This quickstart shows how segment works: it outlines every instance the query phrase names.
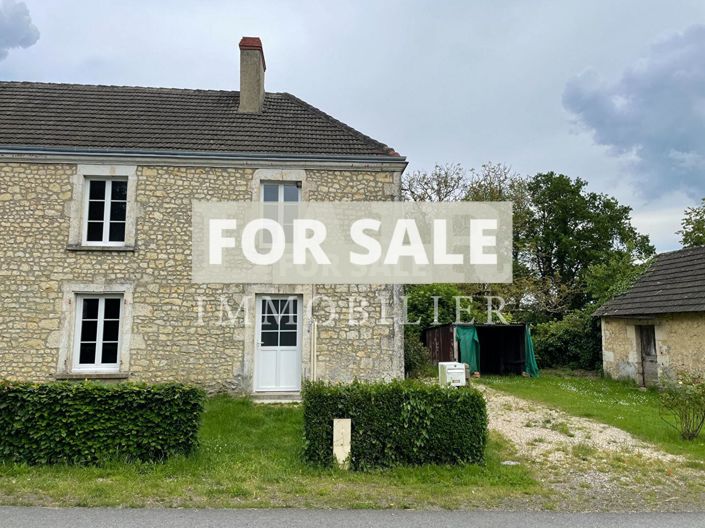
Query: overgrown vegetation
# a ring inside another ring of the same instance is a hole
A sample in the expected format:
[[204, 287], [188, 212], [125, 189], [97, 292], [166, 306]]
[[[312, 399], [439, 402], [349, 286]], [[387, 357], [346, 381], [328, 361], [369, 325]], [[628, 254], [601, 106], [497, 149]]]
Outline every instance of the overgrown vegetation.
[[145, 385], [129, 384], [110, 385], [86, 382], [80, 383], [66, 383], [42, 384], [16, 383], [0, 383], [0, 460], [33, 464], [96, 464], [113, 460], [134, 461], [161, 461], [171, 456], [192, 453], [197, 446], [197, 438], [205, 394], [200, 389], [178, 384]]
[[693, 440], [698, 437], [705, 423], [705, 381], [702, 375], [685, 371], [677, 372], [675, 379], [667, 379], [661, 383], [660, 399], [666, 416], [666, 422], [677, 430], [684, 440]]
[[537, 324], [532, 335], [537, 353], [537, 361], [540, 368], [553, 367], [557, 365], [588, 370], [597, 370], [601, 368], [601, 340], [599, 322], [596, 318], [592, 317], [593, 308], [571, 311], [562, 320], [550, 321]]
[[420, 340], [417, 333], [410, 333], [405, 337], [404, 344], [404, 365], [405, 375], [410, 378], [417, 377], [421, 375], [428, 370], [431, 363], [430, 355], [428, 349]]
[[[588, 322], [589, 315], [602, 303], [627, 289], [643, 270], [654, 251], [647, 236], [640, 234], [631, 223], [631, 210], [609, 195], [588, 191], [587, 181], [548, 171], [524, 178], [505, 165], [488, 163], [478, 171], [467, 171], [457, 164], [437, 166], [430, 172], [419, 171], [405, 175], [402, 187], [406, 199], [418, 201], [500, 200], [513, 202], [514, 258], [514, 282], [507, 285], [460, 285], [456, 288], [464, 295], [499, 295], [508, 302], [504, 312], [510, 312], [514, 320], [538, 325], [536, 349], [544, 367], [569, 366], [592, 368], [599, 363], [599, 327], [597, 322]], [[701, 217], [693, 211], [694, 221]]]
[[174, 456], [162, 463], [135, 463], [111, 462], [101, 466], [34, 466], [0, 462], [0, 504], [59, 506], [85, 506], [229, 508], [267, 507], [345, 508], [493, 508], [515, 499], [523, 504], [526, 496], [541, 496], [544, 492], [535, 482], [526, 466], [504, 466], [502, 460], [516, 460], [516, 454], [510, 444], [499, 435], [491, 434], [485, 452], [485, 463], [480, 465], [401, 467], [372, 472], [354, 472], [310, 467], [302, 460], [303, 440], [303, 410], [301, 406], [255, 405], [246, 400], [219, 396], [206, 401], [198, 451], [189, 456]]
[[352, 469], [361, 470], [402, 465], [477, 463], [483, 462], [488, 429], [485, 399], [476, 389], [468, 387], [458, 389], [407, 381], [387, 383], [355, 383], [347, 385], [335, 385], [319, 382], [306, 384], [302, 393], [304, 412], [304, 457], [309, 463], [329, 467], [333, 462], [333, 419], [338, 418], [351, 418], [352, 426], [350, 465]]

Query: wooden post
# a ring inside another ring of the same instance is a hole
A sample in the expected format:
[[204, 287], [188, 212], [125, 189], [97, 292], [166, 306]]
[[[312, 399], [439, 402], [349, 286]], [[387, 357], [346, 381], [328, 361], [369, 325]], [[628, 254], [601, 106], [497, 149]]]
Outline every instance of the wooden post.
[[351, 446], [351, 419], [334, 419], [333, 428], [333, 452], [339, 466], [343, 469], [349, 469]]

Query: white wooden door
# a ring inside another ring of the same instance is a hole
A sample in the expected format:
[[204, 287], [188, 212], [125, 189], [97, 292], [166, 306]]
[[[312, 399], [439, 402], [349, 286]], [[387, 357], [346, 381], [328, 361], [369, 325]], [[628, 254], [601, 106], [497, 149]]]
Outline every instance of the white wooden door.
[[302, 304], [300, 296], [293, 296], [262, 295], [257, 297], [257, 323], [255, 335], [256, 342], [255, 365], [255, 391], [299, 391], [301, 387], [301, 352]]

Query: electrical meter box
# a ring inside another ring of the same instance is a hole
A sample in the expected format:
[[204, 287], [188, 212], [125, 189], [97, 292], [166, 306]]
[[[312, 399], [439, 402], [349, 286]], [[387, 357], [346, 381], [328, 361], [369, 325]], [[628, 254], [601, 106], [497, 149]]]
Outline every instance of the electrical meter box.
[[438, 366], [439, 368], [439, 383], [443, 386], [449, 385], [458, 387], [459, 386], [466, 386], [466, 366], [464, 363], [452, 362], [439, 362]]

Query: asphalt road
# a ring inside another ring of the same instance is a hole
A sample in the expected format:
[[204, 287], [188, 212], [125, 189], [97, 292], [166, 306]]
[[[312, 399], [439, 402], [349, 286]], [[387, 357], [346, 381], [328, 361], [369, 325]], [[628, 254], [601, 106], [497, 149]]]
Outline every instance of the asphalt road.
[[314, 526], [318, 528], [380, 528], [384, 527], [415, 528], [420, 527], [535, 528], [705, 528], [705, 513], [654, 513], [632, 514], [589, 513], [461, 512], [438, 511], [434, 512], [409, 511], [333, 510], [209, 510], [77, 508], [67, 509], [2, 507], [0, 511], [0, 528], [112, 528], [116, 527], [155, 528], [240, 528], [294, 528]]

